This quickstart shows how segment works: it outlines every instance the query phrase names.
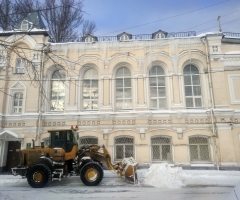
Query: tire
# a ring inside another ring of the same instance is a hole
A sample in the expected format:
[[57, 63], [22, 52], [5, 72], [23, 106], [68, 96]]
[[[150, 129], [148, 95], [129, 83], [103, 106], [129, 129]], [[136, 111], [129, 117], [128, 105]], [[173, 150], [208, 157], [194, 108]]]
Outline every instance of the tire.
[[47, 183], [51, 181], [51, 171], [47, 165], [43, 164], [37, 164], [28, 170], [27, 175], [27, 180], [30, 186], [34, 188], [41, 188], [45, 186], [46, 186]]
[[94, 186], [98, 185], [101, 181], [103, 177], [103, 170], [101, 166], [101, 165], [96, 162], [88, 162], [90, 163], [86, 163], [82, 168], [80, 172], [80, 177], [83, 183], [88, 186]]

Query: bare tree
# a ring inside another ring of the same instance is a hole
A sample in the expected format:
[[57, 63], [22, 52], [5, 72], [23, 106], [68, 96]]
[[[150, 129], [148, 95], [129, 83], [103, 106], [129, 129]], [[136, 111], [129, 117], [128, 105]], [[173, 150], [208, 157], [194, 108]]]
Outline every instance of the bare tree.
[[15, 20], [16, 16], [13, 13], [16, 11], [14, 5], [11, 0], [1, 0], [0, 3], [0, 27], [4, 30], [11, 30], [13, 29], [15, 24]]
[[[38, 11], [43, 17], [47, 25], [52, 42], [64, 42], [76, 40], [78, 36], [84, 36], [88, 34], [93, 34], [96, 30], [96, 25], [93, 21], [85, 20], [83, 18], [83, 0], [45, 0], [40, 3], [35, 0], [0, 0], [0, 26], [4, 30], [12, 30], [19, 27], [20, 22], [31, 12]], [[82, 24], [82, 32], [80, 28]]]
[[63, 42], [75, 39], [78, 35], [77, 31], [76, 30], [83, 22], [82, 2], [77, 0], [45, 0], [45, 6], [48, 8], [58, 7], [54, 9], [44, 10], [43, 9], [42, 13], [48, 25], [49, 31], [51, 37], [53, 42]]
[[24, 17], [29, 13], [33, 12], [37, 10], [40, 10], [42, 7], [40, 3], [38, 1], [34, 0], [14, 0], [14, 6], [18, 8], [19, 14], [23, 17]]
[[82, 34], [81, 32], [82, 36], [81, 34], [82, 37], [90, 34], [91, 36], [96, 30], [96, 25], [94, 21], [85, 20], [82, 26]]

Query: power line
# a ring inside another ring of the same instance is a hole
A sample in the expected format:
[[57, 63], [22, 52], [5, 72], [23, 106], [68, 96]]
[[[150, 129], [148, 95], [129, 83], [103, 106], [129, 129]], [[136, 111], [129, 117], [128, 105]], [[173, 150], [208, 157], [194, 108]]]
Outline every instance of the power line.
[[232, 0], [227, 0], [225, 1], [224, 1], [214, 4], [200, 8], [186, 12], [175, 15], [168, 17], [157, 20], [150, 22], [134, 26], [122, 29], [119, 30], [106, 33], [105, 33], [100, 36], [99, 37], [109, 34], [121, 31], [128, 30], [130, 29], [139, 27], [147, 25], [161, 21], [167, 20], [173, 18], [188, 14], [194, 12], [205, 9], [211, 7], [227, 2]]

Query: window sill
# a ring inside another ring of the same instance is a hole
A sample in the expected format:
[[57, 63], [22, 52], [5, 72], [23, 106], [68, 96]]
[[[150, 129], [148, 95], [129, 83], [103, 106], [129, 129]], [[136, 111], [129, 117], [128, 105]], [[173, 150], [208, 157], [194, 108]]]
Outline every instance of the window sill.
[[23, 114], [24, 113], [10, 113], [10, 115], [19, 116]]

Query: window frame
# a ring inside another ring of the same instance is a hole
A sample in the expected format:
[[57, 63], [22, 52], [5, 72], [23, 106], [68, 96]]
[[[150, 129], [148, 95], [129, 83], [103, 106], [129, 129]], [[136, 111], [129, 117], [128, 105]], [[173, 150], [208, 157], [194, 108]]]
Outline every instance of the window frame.
[[[120, 66], [116, 71], [115, 76], [115, 107], [117, 111], [132, 110], [133, 108], [133, 95], [132, 93], [133, 89], [132, 76], [131, 71], [128, 67], [124, 66]], [[117, 106], [118, 104], [117, 102], [122, 100], [122, 102], [124, 105], [125, 100], [131, 100], [130, 105], [128, 108], [124, 108], [124, 107], [122, 104], [122, 108], [118, 108]], [[128, 76], [122, 75], [124, 76], [118, 76], [118, 73], [120, 69], [123, 69], [125, 71], [124, 69], [127, 69], [130, 75]], [[125, 93], [126, 95], [125, 88], [127, 92], [127, 89], [131, 90], [130, 91], [130, 95], [132, 96], [124, 98]], [[122, 97], [117, 97], [119, 94], [117, 90], [118, 89], [122, 89], [123, 93]], [[125, 83], [127, 80], [125, 79], [130, 79], [129, 84], [130, 82], [130, 87], [125, 87]], [[119, 83], [122, 79], [122, 87], [118, 87], [117, 81], [119, 81]]]
[[[134, 137], [126, 135], [122, 135], [124, 136], [118, 136], [114, 138], [114, 161], [121, 161], [122, 159], [127, 157], [126, 154], [127, 150], [126, 152], [126, 147], [128, 144], [128, 146], [132, 145], [132, 157], [134, 158], [136, 157], [135, 152], [135, 141]], [[123, 146], [123, 158], [117, 158], [117, 146]], [[132, 139], [132, 143], [116, 143], [116, 140], [121, 138], [130, 139]]]
[[[99, 140], [98, 137], [92, 136], [81, 136], [83, 137], [79, 137], [78, 141], [79, 147], [83, 145], [83, 146], [86, 145], [98, 145], [99, 144]], [[95, 144], [89, 143], [85, 144], [81, 144], [80, 141], [83, 140], [89, 140], [87, 139], [92, 139], [97, 140], [97, 143]]]
[[166, 38], [166, 36], [161, 32], [160, 32], [156, 34], [155, 39], [159, 39]]
[[[212, 162], [211, 155], [211, 154], [210, 137], [201, 135], [193, 135], [188, 138], [189, 146], [189, 157], [190, 163], [210, 163]], [[208, 147], [208, 155], [209, 159], [207, 160], [201, 160], [200, 149], [200, 145], [207, 145]], [[189, 140], [193, 138], [202, 138], [207, 139], [207, 143], [198, 143], [194, 144], [196, 143], [191, 144]], [[191, 146], [197, 146], [198, 159], [192, 159], [191, 154]]]
[[15, 73], [18, 74], [24, 74], [25, 73], [25, 69], [26, 63], [25, 59], [19, 57], [17, 58], [16, 58]]
[[[167, 136], [163, 135], [155, 135], [157, 136], [153, 136], [150, 138], [151, 142], [151, 158], [152, 162], [172, 162], [173, 157], [172, 152], [173, 154], [172, 149], [172, 137]], [[163, 145], [169, 145], [170, 149], [170, 159], [163, 159], [163, 155], [162, 148]], [[159, 148], [159, 152], [160, 158], [158, 159], [154, 159], [153, 156], [153, 147], [154, 145], [157, 146], [161, 147]], [[159, 143], [153, 144], [152, 141], [153, 139], [157, 138], [169, 139], [171, 141], [168, 143]]]
[[[50, 109], [49, 107], [50, 112], [61, 112], [65, 111], [66, 95], [66, 86], [65, 86], [67, 83], [66, 79], [67, 75], [66, 77], [66, 72], [62, 69], [57, 69], [51, 74], [50, 89]], [[62, 81], [61, 77], [58, 79], [53, 80], [53, 75], [57, 72], [59, 71], [63, 71], [65, 75], [65, 79], [63, 80]], [[61, 92], [59, 88], [59, 82], [63, 82], [64, 88], [64, 98], [63, 100], [59, 100], [59, 93]], [[52, 109], [52, 102], [63, 102], [62, 105], [63, 105], [63, 109], [60, 110], [56, 109], [57, 110]], [[56, 94], [57, 98], [56, 100], [54, 100], [52, 94], [53, 96], [53, 81], [58, 83], [57, 96]]]
[[126, 41], [130, 40], [130, 37], [126, 34], [124, 34], [120, 36], [120, 41]]
[[[21, 23], [21, 30], [29, 30], [29, 22], [27, 20], [23, 20]], [[25, 26], [27, 27], [24, 27]]]
[[[22, 114], [23, 112], [23, 92], [19, 91], [17, 91], [13, 93], [13, 98], [12, 113], [15, 114]], [[17, 102], [19, 105], [19, 102], [21, 102], [21, 106], [17, 105], [19, 106], [17, 106], [13, 105], [15, 104], [16, 96], [14, 96], [18, 94], [21, 94], [22, 98], [17, 98], [18, 101]], [[15, 112], [15, 107], [17, 110], [17, 112]], [[21, 112], [19, 112], [19, 109], [21, 109]]]
[[[159, 65], [154, 65], [149, 69], [148, 73], [149, 79], [149, 86], [148, 84], [149, 90], [149, 108], [152, 110], [163, 109], [167, 109], [167, 97], [166, 84], [165, 71], [163, 67]], [[150, 75], [150, 71], [155, 67], [159, 67], [163, 72], [163, 74], [157, 74], [157, 73], [154, 75]], [[157, 97], [152, 97], [151, 94], [151, 88], [156, 88], [157, 90]], [[159, 92], [158, 92], [160, 88], [164, 88], [165, 96], [163, 97], [164, 96], [159, 96]], [[154, 86], [151, 86], [151, 78], [155, 78], [157, 80], [156, 84], [158, 85]], [[157, 101], [157, 107], [153, 107], [151, 104], [151, 100], [154, 99], [158, 100]], [[165, 99], [165, 105], [164, 107], [160, 107], [159, 102], [160, 104], [160, 99]], [[161, 77], [165, 78], [164, 79], [164, 86], [161, 86], [159, 83], [160, 76]]]
[[[183, 77], [184, 93], [185, 107], [188, 109], [198, 109], [203, 107], [203, 93], [202, 88], [201, 78], [200, 74], [199, 69], [195, 64], [187, 64], [183, 69]], [[194, 84], [194, 81], [193, 76], [198, 76], [199, 82], [199, 84]], [[200, 95], [196, 95], [195, 96], [194, 91], [195, 93], [194, 88], [200, 88]], [[191, 91], [192, 95], [190, 95], [186, 96], [187, 89], [186, 91], [187, 86], [189, 88], [191, 88]], [[191, 84], [186, 84], [185, 81], [187, 76], [189, 77], [190, 75]], [[193, 106], [188, 106], [187, 103], [187, 99], [191, 99], [193, 104]], [[199, 73], [192, 73], [191, 70], [192, 66], [196, 68], [198, 72]], [[196, 99], [200, 99], [201, 101], [201, 105], [199, 106], [196, 105]], [[184, 71], [189, 65], [190, 67], [190, 71], [188, 73], [184, 72]]]
[[85, 42], [88, 43], [94, 42], [94, 38], [90, 36], [88, 36], [85, 38]]
[[[97, 70], [94, 68], [89, 68], [85, 70], [83, 74], [83, 78], [82, 91], [82, 109], [85, 111], [95, 111], [99, 110], [99, 75], [98, 70]], [[97, 98], [95, 98], [95, 99], [91, 97], [92, 96], [90, 92], [90, 98], [89, 99], [85, 98], [84, 97], [84, 80], [85, 80], [90, 82], [90, 87], [88, 89], [91, 91], [93, 91], [94, 88], [92, 87], [93, 81], [97, 81]], [[91, 72], [91, 78], [85, 78], [86, 73], [91, 70], [96, 70], [95, 71], [97, 72], [97, 79], [93, 78], [92, 73], [92, 71]], [[90, 108], [92, 109], [85, 109], [84, 106], [84, 102], [87, 100], [89, 100], [90, 104]], [[97, 102], [97, 109], [93, 109], [92, 102], [95, 101]]]

